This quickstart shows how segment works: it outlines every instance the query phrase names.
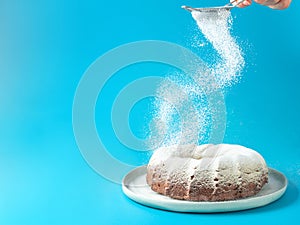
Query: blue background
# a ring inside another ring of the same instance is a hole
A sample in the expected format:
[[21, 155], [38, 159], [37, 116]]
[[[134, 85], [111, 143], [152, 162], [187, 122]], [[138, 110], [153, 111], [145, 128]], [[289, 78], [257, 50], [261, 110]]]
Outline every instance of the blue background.
[[[283, 172], [289, 178], [289, 186], [284, 197], [278, 201], [265, 207], [241, 212], [221, 214], [185, 214], [162, 211], [142, 206], [133, 202], [124, 196], [119, 185], [109, 182], [93, 171], [83, 159], [77, 147], [72, 128], [72, 104], [77, 85], [88, 66], [97, 58], [114, 47], [134, 41], [154, 39], [172, 42], [189, 47], [190, 36], [194, 33], [196, 24], [188, 13], [180, 9], [180, 5], [190, 5], [195, 7], [226, 4], [226, 1], [193, 0], [139, 1], [134, 0], [120, 1], [62, 1], [58, 0], [46, 1], [29, 1], [0, 0], [0, 224], [161, 224], [239, 223], [272, 224], [282, 224], [299, 220], [300, 154], [300, 121], [298, 117], [300, 112], [299, 63], [300, 58], [299, 1], [294, 1], [288, 10], [278, 11], [255, 5], [246, 9], [236, 9], [232, 11], [234, 18], [233, 32], [245, 46], [247, 66], [240, 83], [232, 87], [226, 94], [227, 117], [228, 125], [224, 142], [241, 144], [256, 149], [263, 155], [270, 166]], [[109, 133], [104, 137], [107, 143], [115, 146], [120, 145]], [[149, 71], [139, 70], [136, 78], [149, 75]], [[128, 158], [126, 151], [121, 151], [115, 155], [122, 161], [122, 155]], [[111, 87], [121, 88], [121, 84], [111, 81]], [[148, 160], [144, 158], [139, 161], [133, 159], [133, 163], [142, 164]], [[144, 108], [137, 105], [133, 113], [137, 113]], [[164, 69], [160, 70], [156, 68], [152, 72], [164, 73]], [[107, 101], [111, 100], [108, 90]]]

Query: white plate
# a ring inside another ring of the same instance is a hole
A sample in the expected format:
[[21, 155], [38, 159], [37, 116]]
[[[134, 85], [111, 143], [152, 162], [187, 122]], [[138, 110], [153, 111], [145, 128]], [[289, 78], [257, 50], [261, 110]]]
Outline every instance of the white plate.
[[283, 174], [273, 169], [269, 168], [269, 181], [258, 194], [254, 196], [237, 200], [213, 202], [197, 202], [181, 200], [177, 200], [157, 193], [151, 190], [151, 189], [146, 182], [146, 166], [141, 166], [133, 170], [126, 175], [123, 180], [122, 185], [123, 192], [131, 199], [141, 204], [152, 207], [171, 211], [203, 213], [222, 212], [236, 211], [254, 208], [266, 205], [280, 198], [284, 193], [287, 187], [287, 179]]

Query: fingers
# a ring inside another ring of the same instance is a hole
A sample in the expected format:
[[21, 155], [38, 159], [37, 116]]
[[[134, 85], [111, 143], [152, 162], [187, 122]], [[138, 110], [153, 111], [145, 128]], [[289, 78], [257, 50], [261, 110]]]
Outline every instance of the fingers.
[[[292, 1], [293, 0], [254, 0], [256, 3], [267, 6], [273, 9], [284, 9], [288, 8]], [[245, 0], [245, 1], [237, 5], [237, 7], [242, 8], [244, 8], [251, 5], [252, 4], [252, 0]], [[232, 0], [231, 2], [233, 5], [238, 3], [241, 0]]]
[[250, 6], [252, 4], [252, 0], [246, 0], [240, 4], [239, 3], [239, 7], [244, 8]]
[[255, 2], [261, 5], [270, 6], [271, 5], [275, 5], [281, 1], [282, 0], [254, 0]]
[[291, 2], [291, 0], [280, 0], [279, 2], [273, 5], [269, 5], [270, 8], [275, 9], [284, 9], [288, 8]]
[[273, 9], [284, 9], [288, 8], [292, 0], [253, 0], [259, 4], [264, 5], [265, 5]]
[[[237, 5], [237, 7], [242, 8], [244, 8], [251, 5], [252, 4], [252, 0], [246, 0], [241, 3]], [[236, 5], [240, 0], [235, 0], [236, 1], [234, 1]]]

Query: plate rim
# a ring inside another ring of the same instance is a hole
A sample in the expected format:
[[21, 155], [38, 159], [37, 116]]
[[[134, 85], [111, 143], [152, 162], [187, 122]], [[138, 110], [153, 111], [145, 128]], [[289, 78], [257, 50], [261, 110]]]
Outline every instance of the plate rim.
[[[282, 197], [286, 190], [288, 185], [288, 181], [285, 175], [281, 172], [275, 169], [268, 167], [269, 171], [269, 174], [275, 174], [280, 176], [283, 178], [282, 187], [276, 191], [260, 196], [252, 196], [245, 198], [236, 200], [220, 201], [193, 201], [173, 199], [169, 197], [169, 199], [163, 199], [162, 202], [158, 202], [157, 200], [153, 200], [146, 195], [142, 195], [138, 194], [131, 190], [128, 186], [129, 185], [128, 181], [134, 173], [140, 173], [144, 171], [146, 176], [146, 169], [147, 165], [143, 165], [137, 167], [130, 171], [123, 177], [122, 182], [122, 190], [125, 195], [132, 200], [140, 204], [159, 209], [170, 211], [181, 212], [204, 213], [210, 213], [225, 212], [246, 210], [248, 209], [260, 207], [267, 205], [277, 200]], [[169, 196], [161, 195], [164, 198]], [[160, 194], [153, 192], [160, 196]]]

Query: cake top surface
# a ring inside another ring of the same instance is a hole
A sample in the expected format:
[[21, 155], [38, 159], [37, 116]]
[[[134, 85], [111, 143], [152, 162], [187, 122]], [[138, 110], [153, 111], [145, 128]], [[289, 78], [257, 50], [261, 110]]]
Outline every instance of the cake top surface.
[[236, 168], [238, 170], [252, 170], [267, 168], [265, 161], [261, 155], [257, 152], [253, 150], [240, 145], [224, 144], [212, 145], [214, 144], [206, 144], [202, 145], [175, 145], [166, 147], [162, 147], [156, 150], [150, 160], [149, 165], [157, 165], [162, 164], [172, 170], [180, 165], [182, 168], [186, 168], [187, 170], [191, 168], [199, 170], [227, 170], [232, 168]]

